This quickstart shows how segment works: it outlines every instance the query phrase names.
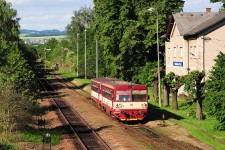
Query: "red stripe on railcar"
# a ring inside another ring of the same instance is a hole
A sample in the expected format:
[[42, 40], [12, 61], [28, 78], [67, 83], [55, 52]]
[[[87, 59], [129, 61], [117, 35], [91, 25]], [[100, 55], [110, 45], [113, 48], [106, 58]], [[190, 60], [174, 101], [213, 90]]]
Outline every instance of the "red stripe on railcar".
[[116, 117], [121, 120], [141, 120], [147, 116], [148, 99], [147, 88], [146, 86], [141, 85], [128, 82], [113, 78], [106, 78], [102, 77], [100, 78], [94, 78], [91, 80], [92, 92], [92, 99], [96, 101], [99, 105], [103, 106], [106, 111], [109, 112]]

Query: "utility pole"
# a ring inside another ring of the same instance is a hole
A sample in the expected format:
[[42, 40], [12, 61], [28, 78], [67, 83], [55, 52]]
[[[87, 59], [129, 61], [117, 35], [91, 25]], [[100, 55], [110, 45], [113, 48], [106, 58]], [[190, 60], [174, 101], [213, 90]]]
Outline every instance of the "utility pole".
[[98, 76], [98, 40], [96, 38], [96, 79]]
[[85, 80], [87, 78], [87, 74], [86, 69], [87, 68], [86, 63], [86, 28], [85, 30]]
[[79, 64], [79, 34], [77, 34], [77, 78], [79, 75], [79, 70], [78, 72]]

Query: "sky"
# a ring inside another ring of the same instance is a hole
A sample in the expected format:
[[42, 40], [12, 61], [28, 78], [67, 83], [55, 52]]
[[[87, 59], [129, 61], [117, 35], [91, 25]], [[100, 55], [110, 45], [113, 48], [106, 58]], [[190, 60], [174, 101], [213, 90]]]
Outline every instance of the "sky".
[[[61, 31], [65, 30], [65, 28], [71, 21], [71, 17], [73, 16], [73, 12], [78, 10], [82, 7], [87, 6], [93, 7], [93, 0], [6, 0], [7, 2], [11, 2], [12, 6], [12, 8], [17, 10], [18, 17], [21, 18], [20, 22], [21, 29], [42, 30], [56, 29]], [[221, 3], [216, 3], [210, 4], [210, 0], [185, 0], [185, 4], [183, 10], [185, 12], [205, 12], [206, 7], [207, 8], [212, 8], [212, 12], [216, 12], [220, 9]]]

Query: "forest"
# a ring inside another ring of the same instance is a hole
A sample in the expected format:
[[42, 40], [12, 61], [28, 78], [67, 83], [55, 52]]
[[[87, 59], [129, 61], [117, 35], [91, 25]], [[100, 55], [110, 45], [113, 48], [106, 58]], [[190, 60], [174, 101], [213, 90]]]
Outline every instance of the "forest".
[[[157, 10], [159, 19], [160, 72], [162, 79], [162, 88], [167, 89], [167, 94], [172, 95], [172, 108], [179, 111], [177, 99], [177, 90], [183, 85], [185, 85], [185, 90], [189, 93], [192, 104], [196, 106], [196, 111], [193, 116], [199, 120], [203, 120], [211, 116], [215, 117], [219, 123], [215, 126], [215, 130], [225, 130], [225, 103], [224, 99], [225, 81], [225, 69], [222, 67], [225, 62], [225, 55], [221, 53], [216, 59], [216, 63], [207, 82], [202, 84], [201, 80], [206, 74], [196, 70], [185, 76], [180, 77], [172, 73], [165, 75], [164, 72], [164, 36], [171, 13], [180, 12], [183, 6], [183, 1], [179, 0], [163, 0], [158, 3], [158, 0], [148, 0], [130, 1], [120, 0], [116, 1], [100, 0], [94, 0], [94, 8], [86, 7], [82, 7], [80, 10], [74, 11], [71, 23], [66, 26], [67, 36], [65, 40], [59, 41], [52, 39], [45, 44], [34, 47], [30, 45], [26, 45], [19, 37], [20, 31], [19, 18], [17, 18], [17, 11], [11, 8], [11, 5], [4, 0], [0, 0], [0, 53], [1, 57], [0, 62], [0, 101], [1, 107], [0, 116], [0, 131], [1, 135], [0, 144], [8, 142], [11, 136], [18, 130], [24, 127], [32, 117], [32, 104], [38, 97], [39, 88], [36, 77], [35, 70], [38, 61], [45, 63], [50, 69], [53, 64], [60, 64], [62, 70], [76, 72], [78, 77], [83, 78], [89, 78], [96, 77], [96, 72], [98, 71], [98, 76], [116, 77], [125, 80], [142, 84], [152, 88], [155, 102], [159, 101], [158, 97], [157, 60], [157, 38], [156, 17], [155, 12], [149, 12], [148, 8], [153, 7]], [[164, 96], [163, 103], [163, 107], [170, 107], [169, 100], [170, 96]], [[96, 63], [98, 66], [98, 70], [96, 68]], [[210, 1], [215, 2], [215, 0]]]

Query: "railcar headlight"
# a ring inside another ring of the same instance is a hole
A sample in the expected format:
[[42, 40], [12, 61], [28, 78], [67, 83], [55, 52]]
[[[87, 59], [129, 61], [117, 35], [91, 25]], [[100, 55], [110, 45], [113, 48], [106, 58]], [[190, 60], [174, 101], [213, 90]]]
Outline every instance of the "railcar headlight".
[[145, 103], [141, 105], [143, 109], [144, 108], [147, 108], [148, 105]]

